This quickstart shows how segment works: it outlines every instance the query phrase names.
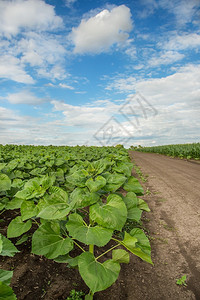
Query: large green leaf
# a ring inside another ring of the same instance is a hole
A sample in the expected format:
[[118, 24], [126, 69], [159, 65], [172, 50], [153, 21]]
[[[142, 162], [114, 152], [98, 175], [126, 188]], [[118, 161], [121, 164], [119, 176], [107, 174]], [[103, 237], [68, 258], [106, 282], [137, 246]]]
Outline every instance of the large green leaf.
[[52, 176], [50, 177], [46, 175], [42, 177], [36, 177], [32, 179], [31, 179], [25, 183], [24, 188], [23, 190], [17, 192], [15, 196], [15, 197], [27, 200], [35, 198], [39, 198], [43, 196], [48, 188], [52, 186], [55, 181], [55, 176]]
[[20, 216], [18, 216], [10, 222], [8, 226], [7, 233], [8, 238], [12, 238], [17, 237], [28, 231], [31, 227], [32, 225], [32, 221], [30, 220], [26, 221], [28, 222], [23, 222], [22, 217]]
[[140, 218], [141, 218], [142, 210], [141, 210], [137, 207], [138, 205], [138, 199], [135, 193], [131, 192], [128, 192], [126, 196], [123, 199], [126, 205], [127, 209], [127, 218], [139, 222]]
[[120, 188], [124, 183], [126, 179], [126, 177], [124, 175], [116, 173], [110, 174], [112, 173], [107, 173], [103, 174], [103, 176], [106, 180], [107, 182], [105, 186], [104, 185], [104, 190], [107, 192], [114, 192]]
[[107, 289], [110, 286], [117, 280], [120, 270], [120, 264], [112, 260], [108, 260], [103, 263], [97, 262], [94, 256], [94, 255], [88, 252], [84, 252], [79, 256], [78, 265], [80, 274], [86, 284], [90, 289], [93, 293]]
[[130, 235], [129, 233], [125, 232], [124, 238], [123, 241], [120, 242], [123, 246], [127, 248], [130, 252], [134, 253], [133, 251], [135, 250], [136, 246], [137, 238]]
[[33, 186], [25, 186], [23, 190], [19, 191], [15, 194], [15, 197], [20, 198], [26, 200], [32, 199], [35, 198], [39, 198], [43, 196], [45, 194], [46, 190], [47, 189], [45, 189], [38, 184], [34, 184]]
[[17, 159], [14, 159], [12, 160], [8, 163], [4, 169], [6, 173], [9, 173], [16, 168], [19, 162]]
[[68, 231], [71, 236], [79, 241], [84, 243], [88, 245], [91, 244], [101, 247], [107, 244], [110, 240], [112, 236], [113, 230], [101, 227], [102, 226], [95, 226], [93, 227], [89, 225], [89, 226], [84, 222], [81, 216], [75, 213], [69, 216], [69, 220], [66, 225]]
[[92, 192], [96, 192], [102, 188], [106, 185], [106, 180], [105, 178], [101, 176], [97, 176], [95, 179], [91, 178], [88, 179], [85, 184], [87, 186], [91, 193]]
[[0, 270], [0, 282], [2, 282], [8, 285], [10, 284], [12, 276], [13, 276], [13, 271], [9, 271], [1, 269]]
[[149, 212], [150, 212], [150, 210], [148, 204], [143, 200], [139, 198], [138, 199], [138, 207], [142, 210]]
[[55, 184], [56, 177], [54, 175], [48, 176], [50, 175], [45, 175], [41, 177], [40, 181], [40, 185], [46, 190], [53, 186], [54, 182]]
[[5, 197], [1, 197], [3, 198], [0, 198], [0, 211], [4, 209], [9, 201], [10, 201], [9, 198]]
[[0, 300], [17, 300], [17, 298], [13, 291], [11, 287], [10, 287], [4, 283], [2, 282], [0, 282]]
[[7, 256], [12, 257], [18, 252], [19, 252], [15, 246], [13, 245], [11, 241], [4, 236], [0, 234], [0, 239], [2, 246], [2, 250], [1, 248], [0, 255], [3, 256]]
[[143, 260], [149, 263], [153, 264], [151, 258], [151, 247], [148, 239], [144, 232], [142, 230], [138, 228], [135, 228], [131, 230], [130, 235], [135, 238], [137, 239], [136, 246], [135, 248], [132, 248], [132, 253], [133, 253], [138, 256]]
[[0, 163], [0, 171], [5, 168], [6, 164], [7, 163]]
[[6, 209], [9, 210], [19, 209], [20, 208], [23, 201], [23, 199], [15, 198], [14, 198], [6, 204]]
[[60, 219], [68, 215], [71, 210], [71, 207], [68, 202], [68, 195], [65, 191], [58, 187], [53, 187], [49, 189], [49, 191], [50, 195], [46, 195], [43, 199], [40, 200], [37, 207], [39, 211], [38, 215], [37, 216], [41, 218], [49, 220]]
[[127, 177], [130, 177], [131, 176], [131, 172], [133, 167], [133, 164], [128, 162], [120, 162], [122, 161], [118, 162], [117, 163], [113, 168], [113, 170], [119, 173], [123, 174]]
[[110, 162], [105, 159], [101, 159], [99, 160], [95, 160], [91, 162], [87, 165], [87, 170], [90, 175], [95, 176], [100, 174], [107, 169], [107, 168], [110, 164]]
[[124, 189], [129, 192], [133, 192], [138, 195], [143, 195], [144, 193], [144, 191], [142, 187], [137, 178], [136, 178], [132, 176], [128, 179], [128, 180], [123, 186]]
[[127, 219], [127, 211], [126, 206], [124, 202], [121, 197], [115, 194], [110, 194], [107, 199], [107, 204], [97, 203], [91, 206], [90, 209], [90, 218], [94, 221], [98, 223], [100, 225], [104, 227], [117, 230], [121, 230], [125, 223]]
[[23, 221], [24, 221], [28, 219], [36, 216], [38, 212], [38, 210], [35, 204], [34, 205], [34, 201], [28, 200], [24, 200], [21, 205], [20, 211], [21, 211], [22, 222]]
[[23, 183], [22, 179], [17, 178], [13, 180], [11, 185], [12, 187], [21, 189], [23, 185]]
[[115, 249], [117, 250], [113, 250], [112, 253], [112, 259], [117, 262], [120, 263], [126, 263], [128, 264], [130, 260], [130, 257], [128, 252], [122, 249]]
[[60, 234], [59, 228], [56, 223], [46, 222], [43, 223], [34, 233], [32, 237], [32, 252], [35, 254], [39, 255], [43, 255], [50, 259], [53, 259], [61, 255], [64, 255], [70, 252], [73, 248], [73, 243], [71, 239], [69, 238], [63, 238]]
[[11, 186], [11, 181], [9, 177], [5, 174], [0, 174], [0, 192], [3, 191], [5, 191], [10, 190]]
[[78, 266], [78, 260], [79, 256], [74, 257], [74, 258], [72, 257], [68, 254], [64, 255], [62, 255], [55, 258], [54, 260], [55, 262], [68, 264], [68, 266], [73, 268]]
[[86, 170], [83, 169], [75, 171], [72, 175], [71, 173], [71, 175], [66, 177], [66, 181], [75, 186], [81, 187], [85, 187], [85, 183], [87, 179], [89, 174], [88, 173]]
[[96, 193], [92, 192], [89, 192], [88, 188], [77, 188], [71, 193], [70, 198], [70, 206], [75, 209], [80, 208], [82, 208], [91, 205], [95, 203], [99, 200], [100, 196]]

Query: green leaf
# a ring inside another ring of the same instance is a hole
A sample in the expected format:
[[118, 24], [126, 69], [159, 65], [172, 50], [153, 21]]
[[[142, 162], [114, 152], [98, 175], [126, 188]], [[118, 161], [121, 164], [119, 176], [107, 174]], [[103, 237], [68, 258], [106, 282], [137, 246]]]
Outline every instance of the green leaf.
[[11, 185], [12, 187], [21, 189], [23, 185], [23, 183], [22, 179], [19, 179], [17, 178], [13, 180]]
[[92, 192], [93, 193], [89, 192], [88, 188], [77, 188], [71, 193], [70, 198], [70, 205], [73, 209], [82, 208], [91, 205], [95, 203], [99, 200], [100, 196], [96, 193]]
[[53, 186], [54, 182], [55, 184], [56, 177], [51, 175], [52, 176], [45, 175], [41, 177], [40, 181], [40, 185], [46, 190]]
[[32, 221], [30, 220], [24, 223], [21, 216], [18, 216], [10, 222], [8, 226], [7, 233], [8, 238], [12, 238], [17, 237], [28, 231], [31, 227], [32, 225]]
[[123, 241], [120, 242], [123, 246], [127, 248], [130, 252], [134, 253], [133, 251], [135, 250], [135, 246], [137, 241], [137, 238], [130, 235], [129, 233], [125, 232], [124, 238]]
[[117, 230], [121, 230], [125, 223], [127, 219], [127, 211], [126, 206], [124, 202], [121, 197], [115, 194], [110, 194], [107, 199], [107, 204], [102, 204], [102, 205], [99, 203], [95, 204], [90, 207], [90, 218], [94, 221], [98, 223], [100, 225], [104, 227]]
[[11, 279], [13, 275], [13, 271], [9, 271], [1, 269], [0, 270], [0, 282], [2, 282], [7, 285], [9, 285], [11, 281]]
[[138, 199], [135, 193], [131, 192], [128, 192], [126, 196], [123, 199], [126, 205], [127, 209], [127, 218], [139, 222], [139, 221], [141, 217], [142, 211], [137, 207], [138, 203]]
[[141, 185], [138, 180], [139, 179], [134, 178], [136, 177], [131, 176], [128, 180], [123, 186], [124, 189], [129, 192], [133, 192], [138, 195], [143, 195], [144, 193], [144, 191]]
[[2, 235], [0, 233], [0, 239], [2, 242], [2, 249], [0, 253], [1, 256], [7, 256], [12, 257], [18, 252], [19, 252], [17, 248], [13, 245], [11, 241]]
[[140, 209], [145, 211], [150, 212], [150, 210], [148, 204], [143, 200], [139, 198], [138, 199], [138, 208], [140, 208]]
[[34, 205], [34, 201], [28, 200], [29, 201], [25, 200], [24, 200], [21, 205], [20, 211], [21, 211], [22, 222], [23, 221], [24, 221], [28, 219], [36, 216], [38, 211], [38, 210], [35, 204]]
[[68, 215], [71, 210], [71, 207], [68, 202], [68, 195], [65, 191], [58, 187], [53, 187], [49, 189], [49, 193], [52, 195], [46, 195], [44, 198], [40, 200], [38, 204], [38, 208], [39, 212], [37, 216], [44, 219], [49, 220], [61, 219], [67, 215]]
[[105, 178], [101, 176], [97, 176], [95, 179], [95, 181], [93, 178], [89, 178], [86, 182], [85, 184], [88, 188], [90, 191], [91, 192], [96, 192], [102, 188], [106, 185], [106, 180]]
[[43, 196], [48, 188], [52, 185], [55, 180], [55, 177], [53, 177], [43, 176], [42, 178], [40, 177], [31, 179], [25, 183], [24, 188], [23, 190], [19, 191], [15, 194], [15, 197], [27, 200], [35, 198], [39, 198]]
[[105, 159], [101, 159], [99, 160], [94, 160], [87, 165], [87, 170], [90, 175], [95, 176], [100, 174], [107, 169], [107, 168], [110, 163], [111, 162], [109, 162]]
[[71, 267], [73, 268], [78, 266], [78, 260], [79, 256], [77, 256], [74, 258], [73, 258], [68, 254], [64, 255], [61, 255], [55, 258], [54, 259], [55, 262], [62, 263], [66, 263]]
[[134, 249], [133, 247], [131, 252], [139, 257], [143, 260], [151, 264], [153, 264], [151, 258], [151, 247], [148, 239], [144, 232], [140, 229], [139, 228], [135, 228], [131, 230], [130, 233], [131, 236], [137, 239], [137, 241]]
[[110, 240], [112, 236], [113, 230], [101, 227], [102, 226], [93, 226], [95, 227], [87, 226], [84, 222], [81, 216], [75, 213], [69, 216], [69, 220], [66, 225], [67, 230], [68, 230], [70, 235], [74, 238], [81, 242], [86, 244], [87, 245], [91, 245], [89, 244], [96, 245], [100, 247], [101, 247], [107, 244]]
[[182, 285], [187, 286], [186, 282], [187, 276], [185, 275], [184, 274], [181, 278], [176, 280], [176, 284], [178, 285]]
[[5, 174], [0, 174], [0, 192], [3, 191], [10, 190], [11, 186], [11, 181], [9, 177]]
[[85, 184], [89, 174], [88, 173], [86, 170], [83, 169], [75, 171], [72, 175], [66, 177], [66, 181], [75, 186], [81, 187], [85, 187]]
[[131, 175], [132, 170], [133, 168], [133, 164], [128, 162], [117, 162], [116, 166], [113, 167], [113, 170], [117, 172], [125, 175], [126, 177], [130, 177]]
[[17, 300], [17, 298], [13, 291], [11, 287], [10, 287], [4, 283], [2, 282], [0, 282], [0, 300]]
[[32, 237], [32, 252], [35, 254], [39, 255], [43, 255], [49, 259], [53, 259], [61, 255], [64, 255], [70, 252], [73, 248], [73, 243], [71, 239], [69, 238], [63, 238], [61, 235], [56, 223], [44, 222], [34, 233]]
[[112, 173], [107, 173], [103, 174], [103, 176], [106, 180], [107, 182], [105, 186], [104, 185], [104, 190], [107, 192], [114, 192], [120, 188], [124, 183], [126, 179], [126, 177], [121, 174], [116, 173], [110, 174]]
[[14, 159], [12, 160], [7, 164], [5, 168], [6, 172], [10, 173], [10, 172], [16, 168], [19, 162], [17, 159]]
[[79, 256], [78, 265], [80, 274], [87, 286], [89, 287], [93, 294], [96, 292], [101, 291], [106, 289], [110, 286], [117, 280], [120, 270], [120, 264], [112, 260], [108, 260], [103, 263], [102, 264], [97, 261], [96, 260], [93, 254], [88, 252], [84, 252]]
[[7, 163], [0, 163], [0, 171], [5, 168], [6, 164]]
[[112, 253], [112, 257], [113, 261], [115, 261], [119, 263], [126, 263], [128, 264], [130, 260], [129, 253], [126, 251], [122, 249], [115, 249], [117, 250], [113, 250]]
[[20, 208], [23, 201], [23, 200], [18, 198], [14, 198], [6, 204], [6, 209], [9, 210], [19, 209]]
[[20, 245], [28, 240], [29, 236], [28, 234], [24, 234], [16, 243], [16, 245]]
[[10, 199], [6, 197], [2, 197], [1, 199], [0, 197], [0, 210], [2, 210], [6, 207], [7, 203], [11, 200]]

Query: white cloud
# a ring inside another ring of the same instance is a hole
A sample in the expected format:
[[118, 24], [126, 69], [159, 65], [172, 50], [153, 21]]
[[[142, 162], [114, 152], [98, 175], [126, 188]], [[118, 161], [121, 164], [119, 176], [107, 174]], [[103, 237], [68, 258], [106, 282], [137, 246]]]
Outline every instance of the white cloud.
[[106, 9], [102, 11], [96, 15], [87, 19], [83, 19], [78, 27], [72, 29], [71, 38], [75, 46], [74, 53], [99, 53], [107, 50], [114, 44], [119, 44], [128, 39], [129, 33], [132, 29], [132, 25], [130, 9], [124, 5], [121, 5], [110, 10]]
[[66, 54], [66, 50], [59, 39], [59, 35], [53, 35], [52, 30], [58, 29], [62, 28], [63, 24], [62, 19], [55, 14], [54, 7], [41, 0], [10, 0], [6, 1], [0, 1], [0, 46], [4, 55], [0, 54], [0, 77], [27, 84], [36, 82], [31, 76], [40, 75], [38, 76], [53, 79], [62, 79], [66, 78], [66, 71], [64, 67], [64, 59]]
[[28, 63], [32, 66], [39, 66], [47, 64], [53, 64], [62, 60], [66, 52], [65, 48], [56, 40], [56, 36], [52, 36], [48, 34], [39, 34], [35, 32], [30, 32], [25, 35], [25, 38], [22, 38], [17, 45], [18, 49], [17, 48], [18, 52], [22, 54], [22, 59], [21, 57], [22, 62]]
[[158, 7], [158, 3], [154, 0], [140, 0], [141, 3], [145, 8], [139, 11], [138, 13], [138, 17], [143, 19], [148, 17], [148, 16], [153, 14], [154, 12]]
[[[114, 90], [122, 93], [133, 92], [135, 91], [140, 92], [148, 96], [154, 95], [156, 98], [160, 95], [166, 95], [166, 99], [169, 101], [175, 101], [178, 99], [184, 99], [189, 97], [188, 93], [194, 93], [195, 91], [199, 91], [200, 87], [200, 65], [187, 65], [189, 66], [182, 67], [173, 74], [162, 78], [145, 79], [137, 79], [133, 76], [125, 77], [121, 77], [117, 76], [117, 78], [112, 80], [106, 87], [107, 90]], [[175, 96], [171, 98], [171, 92]]]
[[158, 2], [159, 6], [167, 10], [175, 15], [176, 21], [178, 25], [182, 26], [193, 21], [196, 16], [196, 14], [199, 9], [199, 0], [189, 0], [191, 1], [185, 0], [160, 0]]
[[68, 7], [72, 7], [73, 5], [77, 0], [65, 0], [65, 5]]
[[53, 66], [48, 66], [43, 68], [39, 68], [38, 70], [38, 74], [40, 77], [47, 78], [53, 80], [63, 80], [67, 77], [68, 73], [67, 75], [65, 68], [60, 64], [56, 64], [52, 67]]
[[161, 78], [156, 78], [148, 80], [143, 80], [136, 82], [135, 89], [143, 94], [147, 97], [151, 97], [154, 101], [154, 103], [164, 103], [167, 105], [175, 103], [184, 102], [188, 103], [188, 104], [192, 105], [193, 101], [196, 101], [196, 98], [200, 97], [200, 65], [188, 65], [188, 66], [180, 68], [180, 70], [173, 74], [169, 76]]
[[177, 61], [182, 60], [185, 56], [185, 55], [180, 53], [176, 51], [165, 51], [160, 54], [161, 55], [154, 56], [148, 61], [148, 65], [152, 67], [162, 65], [166, 65], [171, 64]]
[[109, 111], [104, 108], [106, 107], [96, 106], [91, 107], [89, 106], [76, 106], [68, 104], [58, 101], [53, 101], [51, 102], [54, 106], [54, 111], [62, 111], [62, 113], [65, 117], [65, 119], [66, 125], [71, 126], [78, 126], [82, 127], [84, 126], [88, 128], [88, 127], [93, 126], [93, 128], [95, 128], [101, 124], [101, 123], [106, 121], [106, 120], [110, 115]]
[[106, 89], [109, 90], [114, 90], [120, 92], [126, 92], [133, 91], [135, 90], [135, 86], [137, 81], [135, 77], [131, 76], [130, 76], [126, 78], [118, 78], [109, 84], [107, 85]]
[[184, 26], [188, 23], [193, 22], [191, 23], [195, 23], [199, 22], [199, 0], [146, 0], [142, 0], [140, 1], [144, 8], [144, 9], [138, 12], [138, 16], [141, 18], [146, 18], [150, 15], [154, 14], [156, 10], [160, 9], [161, 8], [167, 10], [169, 13], [174, 15], [176, 24], [180, 27]]
[[59, 86], [62, 88], [73, 90], [75, 89], [75, 88], [69, 85], [63, 83], [59, 83]]
[[62, 26], [63, 24], [62, 19], [55, 14], [54, 7], [48, 4], [41, 0], [20, 0], [14, 1], [9, 0], [5, 1], [0, 1], [0, 32], [7, 37], [13, 37], [11, 36], [16, 35], [21, 31], [26, 31], [35, 30], [40, 32], [46, 30], [52, 30]]
[[14, 57], [10, 55], [2, 55], [4, 56], [0, 56], [0, 78], [10, 79], [11, 80], [22, 83], [28, 84], [32, 84], [35, 82], [32, 77], [28, 74], [26, 73], [24, 65], [21, 62], [19, 58]]
[[13, 104], [22, 104], [37, 105], [42, 103], [46, 101], [46, 99], [39, 98], [34, 95], [34, 94], [29, 91], [22, 91], [22, 92], [10, 94], [6, 97], [9, 102]]
[[183, 50], [199, 48], [200, 46], [200, 34], [196, 33], [185, 33], [181, 35], [179, 34], [174, 34], [169, 37], [169, 40], [164, 43], [159, 43], [158, 46], [168, 50]]

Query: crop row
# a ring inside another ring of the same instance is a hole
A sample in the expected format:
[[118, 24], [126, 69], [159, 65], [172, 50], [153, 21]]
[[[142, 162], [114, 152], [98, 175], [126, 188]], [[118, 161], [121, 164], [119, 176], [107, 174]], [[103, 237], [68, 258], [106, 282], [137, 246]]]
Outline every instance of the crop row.
[[[104, 290], [113, 284], [118, 277], [120, 270], [120, 263], [129, 263], [129, 253], [136, 255], [146, 262], [151, 263], [151, 248], [148, 239], [142, 229], [136, 227], [127, 232], [126, 225], [129, 221], [139, 222], [143, 211], [150, 211], [147, 203], [137, 196], [143, 195], [143, 189], [138, 180], [130, 174], [133, 166], [129, 158], [127, 150], [122, 147], [57, 147], [53, 146], [43, 147], [6, 145], [0, 147], [0, 210], [3, 217], [5, 210], [14, 210], [19, 213], [9, 224], [7, 230], [3, 229], [0, 235], [0, 256], [14, 256], [18, 251], [17, 246], [31, 240], [31, 252], [37, 255], [42, 255], [57, 262], [64, 263], [71, 267], [76, 267], [84, 281], [89, 288], [89, 292], [84, 299], [93, 299], [94, 293]], [[17, 299], [9, 284], [12, 276], [12, 271], [0, 270], [0, 299]], [[105, 256], [108, 252], [112, 252], [112, 258], [106, 260]], [[96, 248], [102, 248], [101, 254], [97, 255]], [[108, 249], [110, 240], [114, 244]], [[73, 256], [79, 249], [78, 256]]]
[[144, 147], [140, 147], [142, 146], [136, 147], [132, 147], [130, 148], [137, 151], [146, 152], [156, 153], [163, 154], [169, 156], [183, 158], [190, 159], [194, 159], [199, 160], [200, 158], [200, 143], [193, 143], [191, 144], [185, 144], [165, 145], [160, 146]]

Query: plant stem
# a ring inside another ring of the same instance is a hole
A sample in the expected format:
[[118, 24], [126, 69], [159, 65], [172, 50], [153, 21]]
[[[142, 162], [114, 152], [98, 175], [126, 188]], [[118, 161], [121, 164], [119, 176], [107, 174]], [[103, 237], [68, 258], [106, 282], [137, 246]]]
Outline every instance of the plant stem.
[[96, 260], [97, 260], [101, 257], [105, 255], [105, 254], [109, 252], [120, 245], [120, 243], [118, 243], [118, 244], [109, 249], [97, 257], [96, 256]]
[[4, 213], [6, 210], [4, 208], [1, 213], [0, 211], [0, 215]]
[[84, 252], [86, 251], [72, 238], [70, 238], [73, 240], [73, 244], [74, 243]]
[[94, 252], [94, 245], [90, 244], [89, 247], [89, 252], [93, 254]]

